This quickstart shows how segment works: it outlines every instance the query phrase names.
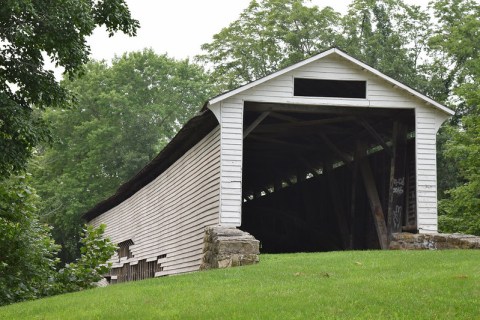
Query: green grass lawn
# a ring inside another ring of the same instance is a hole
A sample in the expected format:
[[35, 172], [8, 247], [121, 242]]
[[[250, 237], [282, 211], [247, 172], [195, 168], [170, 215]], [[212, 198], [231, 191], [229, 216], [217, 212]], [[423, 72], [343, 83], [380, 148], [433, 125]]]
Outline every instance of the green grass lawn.
[[359, 251], [299, 254], [261, 255], [260, 265], [208, 271], [121, 284], [12, 305], [0, 308], [0, 319], [480, 319], [480, 250], [454, 250], [450, 251]]

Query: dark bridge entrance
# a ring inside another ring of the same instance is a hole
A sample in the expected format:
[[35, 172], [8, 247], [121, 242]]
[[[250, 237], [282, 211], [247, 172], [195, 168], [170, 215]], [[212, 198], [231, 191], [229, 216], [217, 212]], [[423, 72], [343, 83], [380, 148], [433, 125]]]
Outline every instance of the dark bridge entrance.
[[261, 252], [287, 252], [385, 248], [390, 233], [402, 230], [416, 231], [414, 128], [414, 111], [409, 109], [347, 108], [250, 103], [245, 102], [245, 130], [244, 149], [242, 229], [254, 235], [262, 244]]

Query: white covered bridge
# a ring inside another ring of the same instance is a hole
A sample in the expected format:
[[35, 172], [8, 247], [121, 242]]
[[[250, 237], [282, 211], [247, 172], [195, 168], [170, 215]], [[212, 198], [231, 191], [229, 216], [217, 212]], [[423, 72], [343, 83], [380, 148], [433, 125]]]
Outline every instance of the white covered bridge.
[[222, 226], [236, 228], [250, 233], [261, 242], [262, 252], [326, 251], [331, 250], [388, 248], [391, 234], [402, 231], [428, 233], [437, 231], [436, 133], [440, 126], [453, 112], [446, 107], [334, 48], [234, 90], [215, 97], [206, 103], [200, 114], [190, 120], [158, 156], [112, 196], [84, 214], [92, 225], [107, 224], [106, 235], [121, 248], [113, 258], [112, 279], [123, 281], [199, 270], [204, 255], [206, 227]]

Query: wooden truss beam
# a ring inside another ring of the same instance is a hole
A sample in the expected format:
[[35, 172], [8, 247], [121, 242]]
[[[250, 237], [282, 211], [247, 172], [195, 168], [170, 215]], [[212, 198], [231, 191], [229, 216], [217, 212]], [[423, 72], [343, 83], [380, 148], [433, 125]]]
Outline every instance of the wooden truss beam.
[[386, 225], [383, 211], [380, 199], [374, 178], [366, 153], [366, 146], [360, 142], [357, 142], [357, 148], [358, 152], [357, 153], [360, 157], [358, 160], [368, 198], [372, 213], [375, 226], [377, 231], [378, 239], [381, 249], [388, 249], [388, 233]]
[[[319, 175], [317, 171], [318, 170], [309, 160], [304, 157], [300, 156], [296, 156], [299, 162], [305, 166], [306, 170], [306, 171], [311, 173], [315, 176], [317, 176]], [[324, 166], [320, 164], [319, 168]]]
[[393, 157], [393, 153], [391, 149], [384, 140], [378, 133], [365, 119], [361, 118], [357, 120], [368, 132], [383, 148], [387, 153], [390, 157]]
[[324, 142], [328, 147], [330, 149], [338, 156], [340, 157], [342, 161], [344, 161], [348, 166], [353, 160], [351, 156], [346, 154], [336, 147], [334, 143], [324, 134], [321, 134], [320, 136]]
[[270, 112], [262, 112], [259, 117], [258, 117], [244, 130], [243, 135], [244, 140], [247, 135], [252, 131], [268, 116]]

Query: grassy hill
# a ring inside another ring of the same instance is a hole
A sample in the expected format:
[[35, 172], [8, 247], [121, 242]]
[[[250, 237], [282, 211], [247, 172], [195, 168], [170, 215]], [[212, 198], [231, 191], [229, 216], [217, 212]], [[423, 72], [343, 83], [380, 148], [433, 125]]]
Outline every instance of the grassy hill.
[[0, 319], [480, 319], [480, 251], [359, 251], [300, 254], [262, 255], [260, 265], [209, 271], [122, 284], [7, 306], [0, 308]]

